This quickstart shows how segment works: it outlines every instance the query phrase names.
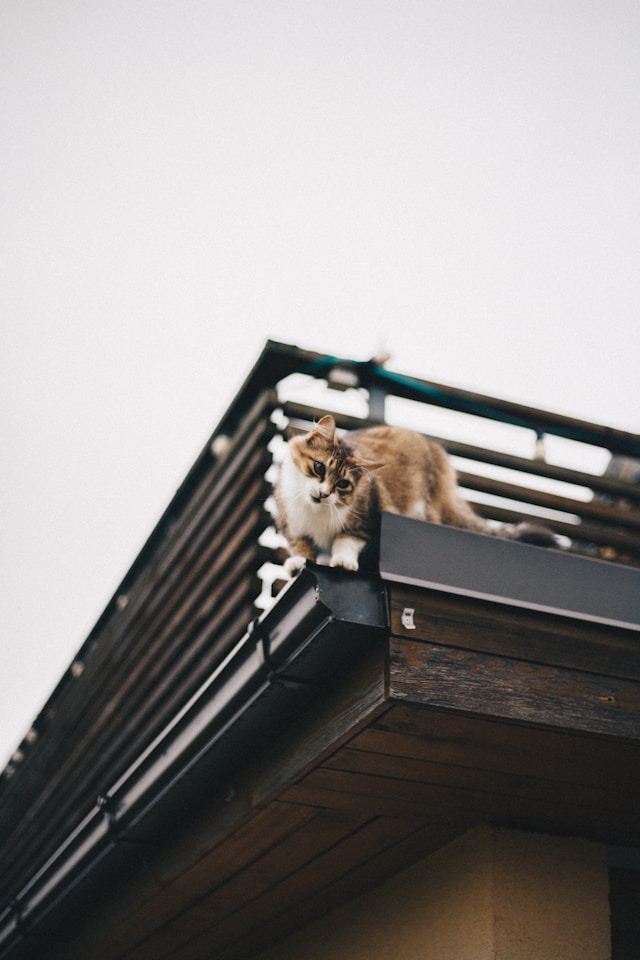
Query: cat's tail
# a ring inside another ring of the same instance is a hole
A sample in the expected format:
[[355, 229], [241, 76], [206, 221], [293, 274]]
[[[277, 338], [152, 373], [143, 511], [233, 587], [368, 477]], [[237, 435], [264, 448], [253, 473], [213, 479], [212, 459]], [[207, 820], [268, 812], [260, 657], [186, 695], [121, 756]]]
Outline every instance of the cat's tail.
[[440, 522], [476, 532], [487, 534], [501, 538], [553, 549], [568, 549], [571, 545], [571, 540], [567, 537], [556, 534], [541, 523], [533, 521], [523, 521], [516, 523], [508, 523], [490, 520], [479, 516], [468, 502], [455, 493], [443, 504], [439, 518]]
[[502, 523], [496, 520], [488, 520], [478, 515], [470, 504], [456, 490], [442, 504], [439, 518], [440, 522], [478, 533], [486, 533], [493, 537], [499, 537], [504, 540], [516, 540], [522, 543], [530, 543], [537, 547], [550, 547], [556, 550], [567, 550], [571, 545], [571, 540], [556, 533], [537, 521], [525, 520], [518, 523]]
[[571, 545], [570, 538], [557, 534], [542, 524], [524, 521], [516, 524], [500, 523], [487, 523], [486, 532], [498, 537], [542, 547], [557, 549], [568, 549]]

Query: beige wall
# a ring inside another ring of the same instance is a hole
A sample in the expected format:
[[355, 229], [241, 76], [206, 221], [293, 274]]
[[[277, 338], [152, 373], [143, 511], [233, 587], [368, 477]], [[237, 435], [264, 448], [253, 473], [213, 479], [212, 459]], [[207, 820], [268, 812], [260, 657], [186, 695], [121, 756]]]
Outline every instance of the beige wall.
[[469, 833], [370, 892], [306, 928], [263, 956], [262, 960], [418, 960], [610, 960], [607, 862], [604, 847], [581, 840], [551, 837], [482, 827]]

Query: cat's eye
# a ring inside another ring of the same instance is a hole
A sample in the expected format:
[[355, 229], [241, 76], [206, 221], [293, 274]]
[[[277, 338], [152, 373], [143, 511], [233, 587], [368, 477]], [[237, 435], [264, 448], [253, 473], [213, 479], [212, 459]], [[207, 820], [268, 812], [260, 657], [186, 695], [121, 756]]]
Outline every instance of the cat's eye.
[[320, 479], [324, 479], [325, 475], [325, 465], [321, 462], [316, 460], [313, 465], [314, 472]]
[[351, 487], [351, 483], [348, 479], [344, 478], [336, 481], [336, 488], [340, 490], [345, 491]]

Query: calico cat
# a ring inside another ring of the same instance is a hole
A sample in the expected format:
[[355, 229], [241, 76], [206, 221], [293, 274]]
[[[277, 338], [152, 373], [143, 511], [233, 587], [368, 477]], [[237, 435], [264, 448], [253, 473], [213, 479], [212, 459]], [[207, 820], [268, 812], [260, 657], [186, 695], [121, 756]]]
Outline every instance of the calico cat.
[[359, 430], [337, 437], [334, 417], [325, 415], [308, 434], [290, 439], [275, 488], [277, 515], [276, 525], [287, 541], [291, 555], [284, 565], [288, 573], [293, 574], [308, 560], [357, 572], [361, 552], [376, 533], [380, 513], [384, 511], [409, 517], [548, 546], [561, 546], [560, 539], [545, 528], [530, 524], [502, 525], [496, 529], [475, 513], [459, 492], [455, 472], [442, 445], [406, 428], [382, 426]]

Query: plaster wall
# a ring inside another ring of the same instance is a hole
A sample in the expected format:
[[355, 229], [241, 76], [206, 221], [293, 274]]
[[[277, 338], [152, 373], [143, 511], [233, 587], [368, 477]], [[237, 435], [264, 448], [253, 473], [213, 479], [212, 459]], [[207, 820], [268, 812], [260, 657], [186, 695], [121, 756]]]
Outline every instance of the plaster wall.
[[600, 845], [581, 840], [512, 832], [498, 832], [493, 845], [494, 900], [493, 905], [495, 960], [538, 960], [543, 957], [553, 960], [609, 960], [611, 955], [610, 936], [609, 883], [606, 849]]
[[602, 846], [580, 840], [542, 836], [482, 827], [467, 834], [373, 890], [304, 929], [262, 956], [261, 960], [370, 960], [537, 960], [610, 960], [607, 857]]

